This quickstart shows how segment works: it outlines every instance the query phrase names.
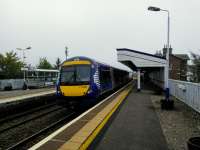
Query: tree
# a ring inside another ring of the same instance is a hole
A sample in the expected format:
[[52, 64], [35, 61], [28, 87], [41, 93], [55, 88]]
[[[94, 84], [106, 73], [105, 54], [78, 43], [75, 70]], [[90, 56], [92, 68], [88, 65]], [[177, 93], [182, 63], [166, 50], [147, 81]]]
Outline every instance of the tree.
[[53, 69], [52, 64], [51, 66], [50, 62], [47, 61], [46, 57], [42, 57], [44, 58], [40, 58], [39, 63], [37, 66], [38, 69]]
[[17, 56], [18, 55], [14, 52], [12, 51], [10, 52], [6, 52], [5, 56], [2, 54], [0, 54], [0, 78], [3, 79], [19, 78], [23, 76], [22, 75], [21, 69], [24, 65]]
[[200, 55], [198, 54], [196, 54], [192, 52], [191, 53], [193, 59], [192, 60], [194, 65], [193, 74], [196, 82], [200, 82]]
[[4, 57], [1, 53], [0, 55], [0, 79], [3, 79], [4, 77], [3, 69], [4, 63]]
[[60, 65], [61, 65], [61, 61], [60, 58], [57, 58], [56, 60], [56, 64], [54, 66], [55, 69], [59, 69]]
[[2, 71], [4, 64], [4, 57], [1, 53], [0, 55], [0, 70]]

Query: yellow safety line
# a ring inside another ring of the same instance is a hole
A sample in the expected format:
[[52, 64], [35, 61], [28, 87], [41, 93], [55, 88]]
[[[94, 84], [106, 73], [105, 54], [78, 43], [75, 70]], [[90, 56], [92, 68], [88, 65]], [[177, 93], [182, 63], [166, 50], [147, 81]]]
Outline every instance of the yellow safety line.
[[79, 148], [81, 150], [86, 150], [88, 147], [92, 142], [98, 134], [102, 129], [104, 126], [108, 121], [112, 115], [120, 105], [122, 102], [127, 96], [131, 90], [132, 86], [130, 86], [129, 89], [126, 90], [122, 92], [122, 94], [120, 96], [119, 100], [112, 109], [106, 116], [104, 119], [89, 136]]

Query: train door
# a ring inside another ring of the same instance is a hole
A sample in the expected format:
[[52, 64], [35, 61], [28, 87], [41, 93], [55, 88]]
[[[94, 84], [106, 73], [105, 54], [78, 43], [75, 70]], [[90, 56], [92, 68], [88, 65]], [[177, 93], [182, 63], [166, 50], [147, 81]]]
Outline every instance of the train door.
[[112, 85], [111, 76], [110, 67], [104, 66], [100, 66], [99, 70], [100, 68], [100, 81], [101, 89], [101, 93], [104, 93], [112, 89]]
[[116, 88], [115, 87], [115, 82], [114, 73], [114, 69], [112, 68], [110, 68], [111, 79], [112, 85], [112, 89]]

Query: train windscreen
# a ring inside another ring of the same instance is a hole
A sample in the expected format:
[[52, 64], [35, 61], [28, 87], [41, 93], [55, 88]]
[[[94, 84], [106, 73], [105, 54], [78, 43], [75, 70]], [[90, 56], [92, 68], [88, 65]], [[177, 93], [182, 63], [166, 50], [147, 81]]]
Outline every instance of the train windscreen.
[[90, 79], [90, 75], [91, 69], [90, 65], [76, 65], [72, 66], [63, 66], [61, 70], [60, 79], [61, 86], [62, 85], [76, 85], [89, 84]]

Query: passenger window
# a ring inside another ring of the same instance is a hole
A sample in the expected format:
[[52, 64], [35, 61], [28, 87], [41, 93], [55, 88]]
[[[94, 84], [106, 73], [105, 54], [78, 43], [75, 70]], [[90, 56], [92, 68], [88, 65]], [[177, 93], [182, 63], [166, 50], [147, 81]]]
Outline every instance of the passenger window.
[[111, 82], [110, 70], [103, 70], [103, 68], [100, 72], [100, 79], [101, 83], [105, 84]]

